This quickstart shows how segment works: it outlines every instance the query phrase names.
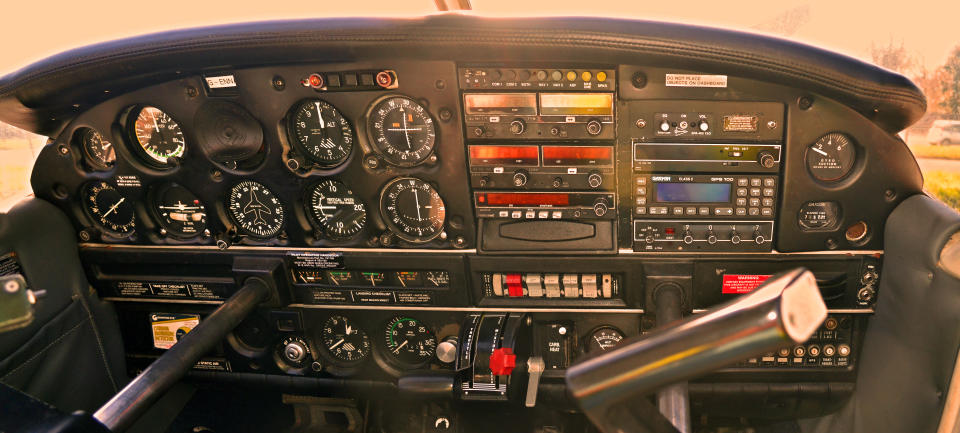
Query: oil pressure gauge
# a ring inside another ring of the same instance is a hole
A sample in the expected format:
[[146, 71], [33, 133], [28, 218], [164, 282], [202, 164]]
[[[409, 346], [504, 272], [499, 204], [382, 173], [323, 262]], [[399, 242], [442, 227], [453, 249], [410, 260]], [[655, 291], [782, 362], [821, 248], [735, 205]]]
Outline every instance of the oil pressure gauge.
[[806, 165], [812, 176], [821, 181], [831, 182], [841, 180], [849, 174], [853, 167], [857, 156], [853, 140], [845, 134], [835, 132], [823, 136], [807, 148], [806, 155]]
[[588, 338], [586, 350], [591, 353], [602, 352], [606, 351], [618, 345], [623, 340], [624, 336], [620, 330], [610, 326], [601, 326], [593, 330]]

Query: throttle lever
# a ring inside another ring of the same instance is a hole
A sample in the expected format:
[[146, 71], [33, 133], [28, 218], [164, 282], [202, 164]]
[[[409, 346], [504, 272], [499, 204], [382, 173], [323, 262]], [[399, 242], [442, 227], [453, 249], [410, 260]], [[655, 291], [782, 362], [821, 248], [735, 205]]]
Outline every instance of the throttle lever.
[[647, 431], [670, 431], [672, 427], [663, 416], [647, 407], [639, 407], [644, 419], [637, 418], [636, 410], [624, 410], [625, 402], [635, 407], [647, 402], [643, 397], [667, 385], [689, 379], [784, 345], [804, 342], [814, 333], [826, 317], [827, 311], [812, 272], [800, 268], [773, 276], [754, 292], [703, 313], [622, 343], [616, 348], [586, 359], [570, 367], [565, 374], [568, 391], [601, 432], [634, 431], [640, 426]]

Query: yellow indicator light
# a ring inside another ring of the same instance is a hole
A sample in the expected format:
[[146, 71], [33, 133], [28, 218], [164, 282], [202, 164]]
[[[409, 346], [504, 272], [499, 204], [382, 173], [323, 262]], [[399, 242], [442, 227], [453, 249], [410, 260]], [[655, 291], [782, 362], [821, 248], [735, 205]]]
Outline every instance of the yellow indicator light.
[[576, 72], [574, 71], [568, 71], [566, 77], [568, 81], [572, 81], [576, 80], [577, 76]]
[[583, 71], [581, 75], [582, 81], [587, 82], [591, 81], [592, 77], [592, 74], [588, 71]]
[[607, 77], [607, 74], [603, 71], [601, 71], [597, 73], [596, 76], [598, 82], [605, 82]]

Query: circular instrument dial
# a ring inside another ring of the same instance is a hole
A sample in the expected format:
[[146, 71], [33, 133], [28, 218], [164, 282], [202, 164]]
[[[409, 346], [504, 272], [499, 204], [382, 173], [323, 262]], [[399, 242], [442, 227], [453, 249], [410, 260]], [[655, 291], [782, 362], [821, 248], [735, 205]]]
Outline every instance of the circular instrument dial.
[[188, 238], [202, 234], [207, 228], [207, 215], [205, 207], [194, 194], [179, 184], [172, 183], [163, 185], [153, 192], [153, 206], [160, 226], [170, 234], [174, 236]]
[[422, 180], [414, 178], [399, 178], [390, 182], [381, 193], [380, 206], [383, 217], [386, 223], [397, 236], [404, 240], [417, 243], [430, 241], [438, 236], [442, 232], [445, 221], [445, 205], [437, 191], [428, 183]]
[[856, 150], [852, 139], [843, 133], [830, 133], [820, 138], [806, 149], [806, 164], [811, 174], [817, 179], [823, 181], [837, 181], [847, 176], [852, 169], [856, 158]]
[[283, 207], [276, 195], [262, 184], [252, 181], [243, 181], [232, 188], [228, 202], [229, 212], [231, 216], [243, 233], [256, 238], [265, 239], [273, 237], [282, 229], [284, 222], [284, 212]]
[[364, 331], [357, 327], [345, 317], [339, 316], [332, 316], [326, 320], [321, 331], [321, 338], [323, 346], [335, 360], [347, 363], [356, 363], [365, 360], [369, 354], [372, 346], [369, 338]]
[[133, 233], [135, 225], [134, 208], [132, 202], [128, 200], [114, 187], [106, 182], [100, 181], [88, 185], [85, 190], [84, 202], [85, 208], [97, 226], [109, 234], [120, 237], [128, 236]]
[[81, 146], [86, 160], [93, 168], [100, 170], [108, 170], [114, 166], [116, 159], [115, 150], [111, 142], [107, 140], [98, 132], [91, 128], [84, 128], [80, 133]]
[[185, 150], [185, 140], [180, 126], [166, 113], [155, 107], [146, 106], [139, 109], [134, 117], [133, 126], [134, 137], [142, 153], [148, 158], [148, 162], [158, 165], [166, 165], [171, 157], [182, 157]]
[[422, 323], [416, 319], [409, 317], [397, 316], [388, 322], [385, 332], [385, 349], [388, 359], [399, 366], [406, 368], [415, 368], [423, 366], [434, 356], [437, 344], [436, 336]]
[[347, 238], [357, 234], [365, 227], [367, 214], [365, 205], [357, 196], [342, 183], [334, 180], [325, 180], [314, 186], [308, 191], [307, 210], [309, 214], [319, 226], [323, 228], [326, 236], [332, 238]]
[[601, 326], [592, 331], [588, 341], [586, 350], [589, 352], [601, 352], [606, 351], [616, 346], [623, 340], [624, 336], [621, 331], [611, 326]]
[[368, 117], [368, 128], [372, 137], [372, 142], [379, 152], [391, 163], [401, 166], [414, 166], [424, 161], [432, 153], [436, 140], [436, 133], [433, 121], [426, 109], [414, 100], [404, 96], [393, 96], [382, 100], [373, 107]]
[[311, 160], [317, 164], [326, 167], [332, 167], [341, 164], [349, 157], [354, 140], [353, 130], [350, 124], [336, 108], [326, 102], [319, 99], [310, 99], [298, 103], [294, 108], [290, 117], [289, 132], [295, 146]]

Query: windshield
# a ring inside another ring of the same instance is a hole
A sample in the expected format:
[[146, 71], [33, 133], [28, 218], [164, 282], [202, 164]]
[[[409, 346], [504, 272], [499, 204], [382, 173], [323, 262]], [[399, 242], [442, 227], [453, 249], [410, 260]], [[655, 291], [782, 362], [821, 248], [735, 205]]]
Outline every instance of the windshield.
[[[960, 8], [960, 2], [952, 0], [916, 0], [900, 7], [885, 7], [874, 1], [799, 0], [789, 1], [728, 0], [719, 5], [716, 1], [694, 0], [683, 2], [683, 8], [674, 2], [588, 2], [569, 0], [532, 1], [498, 0], [471, 0], [474, 14], [485, 16], [598, 16], [669, 21], [772, 34], [850, 55], [901, 73], [915, 81], [928, 97], [928, 113], [920, 122], [901, 134], [918, 157], [926, 179], [926, 189], [956, 207], [960, 207], [960, 130], [933, 125], [938, 120], [960, 120], [960, 33], [956, 32]], [[3, 7], [7, 18], [0, 27], [0, 39], [18, 42], [6, 44], [0, 60], [0, 74], [10, 73], [32, 62], [74, 47], [147, 33], [208, 25], [265, 20], [349, 16], [387, 16], [414, 17], [437, 12], [433, 0], [370, 0], [362, 2], [322, 2], [309, 7], [303, 1], [219, 1], [165, 0], [160, 7], [150, 7], [148, 12], [128, 1], [107, 0], [96, 2], [64, 2], [53, 7], [38, 2], [11, 2]], [[4, 125], [0, 131], [0, 159], [3, 171], [0, 187], [0, 199], [21, 196], [28, 188], [26, 175], [44, 138], [32, 137]]]

